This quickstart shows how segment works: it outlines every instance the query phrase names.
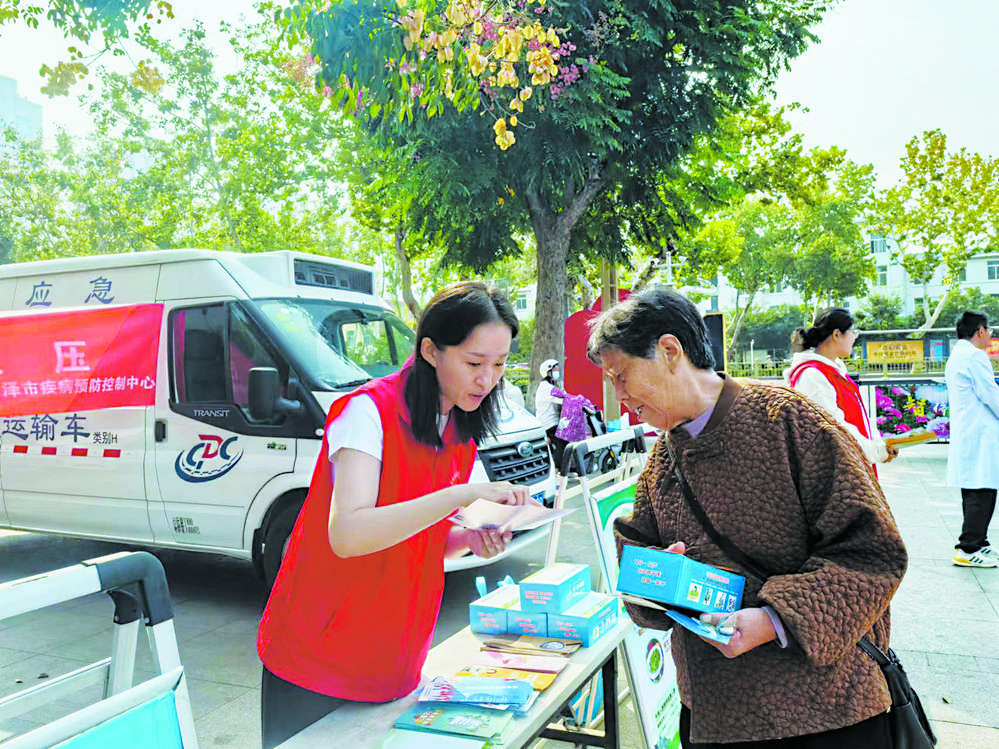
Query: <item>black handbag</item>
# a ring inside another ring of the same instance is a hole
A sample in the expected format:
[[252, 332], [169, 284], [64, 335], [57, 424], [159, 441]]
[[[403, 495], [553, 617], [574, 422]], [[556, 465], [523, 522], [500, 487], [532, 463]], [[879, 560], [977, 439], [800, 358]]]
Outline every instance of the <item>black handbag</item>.
[[[917, 694], [911, 684], [898, 658], [890, 648], [886, 654], [865, 635], [856, 644], [878, 664], [886, 681], [892, 700], [889, 719], [894, 749], [932, 749], [936, 744], [937, 740]], [[761, 581], [767, 580], [769, 576], [764, 567], [753, 560], [729, 539], [718, 532], [683, 476], [672, 446], [667, 437], [666, 444], [675, 477], [688, 506], [710, 537], [728, 556], [742, 565], [744, 569]]]

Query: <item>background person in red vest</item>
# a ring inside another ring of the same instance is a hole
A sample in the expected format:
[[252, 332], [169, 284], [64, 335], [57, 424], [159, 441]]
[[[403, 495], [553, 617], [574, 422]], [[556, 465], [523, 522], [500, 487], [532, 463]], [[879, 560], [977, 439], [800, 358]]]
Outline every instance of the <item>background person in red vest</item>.
[[898, 450], [887, 446], [869, 417], [857, 384], [849, 375], [842, 358], [849, 357], [858, 334], [853, 328], [853, 318], [846, 309], [834, 308], [821, 313], [812, 327], [795, 331], [791, 341], [798, 348], [792, 356], [791, 366], [784, 373], [786, 381], [790, 386], [808, 397], [830, 413], [858, 442], [870, 463], [890, 462], [898, 454]]
[[510, 532], [460, 530], [446, 519], [456, 510], [481, 497], [507, 505], [530, 502], [527, 488], [504, 482], [467, 485], [476, 451], [475, 441], [494, 429], [498, 415], [495, 388], [502, 378], [518, 321], [508, 301], [497, 291], [477, 282], [460, 282], [437, 293], [424, 312], [417, 328], [416, 351], [400, 372], [368, 383], [333, 404], [307, 499], [298, 518], [259, 627], [258, 652], [263, 663], [261, 710], [263, 747], [272, 748], [348, 701], [384, 702], [400, 698], [417, 687], [438, 616], [444, 579], [443, 559], [469, 550], [486, 558], [499, 554], [511, 539]]

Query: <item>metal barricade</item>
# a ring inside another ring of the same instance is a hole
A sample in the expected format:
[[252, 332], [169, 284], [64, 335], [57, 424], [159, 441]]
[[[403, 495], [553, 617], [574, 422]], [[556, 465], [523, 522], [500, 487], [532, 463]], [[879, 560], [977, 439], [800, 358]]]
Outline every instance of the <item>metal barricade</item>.
[[[0, 699], [0, 721], [7, 720], [93, 685], [101, 685], [103, 698], [66, 716], [3, 741], [3, 749], [38, 749], [55, 746], [76, 749], [93, 749], [117, 746], [143, 746], [161, 749], [198, 749], [188, 692], [173, 625], [173, 612], [163, 567], [157, 558], [146, 552], [122, 552], [0, 585], [0, 620], [9, 618], [95, 593], [107, 592], [114, 602], [112, 655], [41, 684]], [[138, 684], [133, 684], [137, 642], [140, 626], [146, 631], [157, 675]]]

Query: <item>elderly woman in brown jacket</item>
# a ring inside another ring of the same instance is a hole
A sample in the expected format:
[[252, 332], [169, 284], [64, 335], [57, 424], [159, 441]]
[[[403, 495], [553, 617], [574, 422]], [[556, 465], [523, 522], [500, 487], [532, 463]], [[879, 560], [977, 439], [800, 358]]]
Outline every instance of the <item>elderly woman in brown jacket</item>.
[[[830, 416], [797, 393], [777, 385], [733, 379], [716, 373], [706, 328], [696, 308], [682, 296], [662, 289], [637, 294], [595, 320], [588, 353], [612, 381], [618, 399], [644, 421], [667, 431], [654, 448], [637, 487], [634, 515], [615, 521], [618, 543], [662, 548], [747, 574], [742, 610], [714, 618], [735, 631], [728, 645], [715, 644], [677, 627], [672, 646], [681, 697], [681, 739], [685, 748], [729, 747], [890, 749], [891, 738], [886, 714], [892, 701], [878, 666], [856, 644], [865, 633], [884, 650], [889, 644], [889, 603], [905, 572], [907, 555], [890, 510], [859, 446]], [[712, 541], [684, 500], [673, 473], [668, 446], [673, 447], [681, 472], [718, 532], [771, 575], [764, 581], [752, 577]], [[672, 621], [653, 609], [627, 604], [632, 620], [644, 627], [669, 629]]]

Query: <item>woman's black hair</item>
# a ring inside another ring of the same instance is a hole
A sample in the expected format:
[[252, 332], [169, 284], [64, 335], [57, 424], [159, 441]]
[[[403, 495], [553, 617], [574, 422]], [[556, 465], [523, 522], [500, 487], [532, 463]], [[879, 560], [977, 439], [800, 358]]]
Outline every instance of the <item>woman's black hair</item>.
[[599, 366], [601, 352], [608, 349], [617, 349], [631, 356], [648, 359], [653, 357], [658, 340], [663, 334], [672, 334], [677, 338], [690, 363], [698, 369], [711, 370], [716, 366], [708, 330], [696, 306], [684, 296], [664, 288], [653, 288], [632, 296], [599, 316], [593, 323], [587, 349], [587, 357]]
[[801, 346], [803, 350], [814, 349], [837, 331], [845, 333], [853, 327], [854, 321], [850, 313], [845, 308], [832, 308], [820, 313], [813, 326], [807, 329], [801, 327], [792, 333], [792, 342]]
[[[422, 313], [417, 327], [414, 364], [405, 384], [404, 399], [410, 414], [412, 431], [418, 441], [434, 447], [443, 445], [438, 428], [441, 392], [435, 368], [422, 357], [421, 342], [428, 337], [439, 351], [463, 343], [476, 327], [484, 323], [503, 323], [509, 327], [513, 338], [519, 331], [519, 323], [513, 308], [500, 291], [479, 282], [464, 281], [449, 285], [436, 294]], [[497, 431], [499, 412], [498, 391], [503, 385], [502, 379], [475, 411], [467, 412], [457, 407], [452, 409], [451, 415], [461, 440], [473, 439], [478, 441]]]
[[987, 316], [984, 313], [972, 311], [965, 311], [956, 319], [956, 331], [959, 339], [967, 340], [972, 338], [981, 327], [989, 328]]

